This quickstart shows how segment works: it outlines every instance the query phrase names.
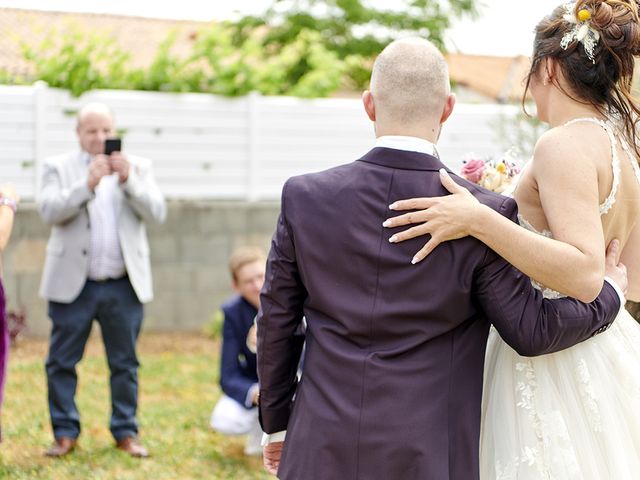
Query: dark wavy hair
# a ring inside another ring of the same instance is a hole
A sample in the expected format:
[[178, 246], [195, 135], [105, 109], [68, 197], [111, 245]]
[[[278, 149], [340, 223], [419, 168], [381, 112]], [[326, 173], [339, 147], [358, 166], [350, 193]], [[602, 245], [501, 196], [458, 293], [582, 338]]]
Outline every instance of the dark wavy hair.
[[634, 57], [640, 53], [640, 38], [639, 3], [634, 0], [580, 0], [575, 3], [575, 14], [581, 10], [586, 9], [591, 13], [590, 26], [601, 34], [592, 61], [587, 55], [581, 42], [573, 41], [565, 50], [560, 46], [563, 36], [575, 26], [563, 18], [567, 11], [564, 5], [557, 7], [550, 16], [545, 17], [536, 27], [531, 67], [527, 76], [523, 105], [533, 76], [537, 75], [541, 63], [547, 57], [553, 58], [561, 68], [568, 85], [569, 92], [563, 90], [569, 97], [582, 103], [591, 105], [603, 116], [615, 116], [622, 122], [624, 135], [631, 147], [635, 149], [636, 155], [640, 158], [640, 148], [637, 131], [637, 125], [640, 120], [640, 109], [631, 92], [635, 61]]

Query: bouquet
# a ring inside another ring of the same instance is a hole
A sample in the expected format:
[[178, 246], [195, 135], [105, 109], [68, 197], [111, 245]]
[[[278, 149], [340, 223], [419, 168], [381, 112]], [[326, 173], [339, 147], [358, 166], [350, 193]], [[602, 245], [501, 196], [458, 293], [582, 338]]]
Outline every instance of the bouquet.
[[484, 159], [470, 155], [463, 163], [461, 174], [464, 178], [489, 190], [499, 193], [505, 192], [514, 182], [521, 170], [517, 161], [513, 160], [513, 152], [507, 152], [499, 162], [492, 159]]

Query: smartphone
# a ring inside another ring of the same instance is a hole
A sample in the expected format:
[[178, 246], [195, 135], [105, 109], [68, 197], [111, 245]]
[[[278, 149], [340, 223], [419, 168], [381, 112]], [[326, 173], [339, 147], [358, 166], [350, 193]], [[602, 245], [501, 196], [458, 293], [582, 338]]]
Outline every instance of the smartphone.
[[122, 151], [122, 142], [120, 138], [111, 138], [105, 140], [105, 144], [104, 153], [105, 155], [109, 155], [114, 152], [118, 151], [118, 152]]

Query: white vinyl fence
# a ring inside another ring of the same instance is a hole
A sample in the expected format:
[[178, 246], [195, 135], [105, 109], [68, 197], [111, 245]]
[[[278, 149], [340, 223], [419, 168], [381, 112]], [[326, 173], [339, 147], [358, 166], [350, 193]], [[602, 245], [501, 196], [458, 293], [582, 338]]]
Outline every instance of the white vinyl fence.
[[[283, 183], [289, 176], [323, 169], [355, 160], [371, 148], [374, 141], [373, 129], [358, 99], [328, 99], [306, 100], [284, 97], [265, 97], [255, 94], [236, 99], [232, 99], [204, 94], [178, 94], [132, 91], [94, 91], [75, 99], [65, 91], [49, 88], [40, 82], [32, 87], [0, 86], [0, 183], [12, 182], [23, 199], [32, 199], [36, 190], [40, 162], [48, 156], [76, 149], [75, 115], [80, 106], [90, 101], [100, 101], [109, 105], [115, 113], [117, 126], [123, 138], [123, 151], [153, 159], [156, 178], [167, 197], [178, 199], [222, 199], [269, 200], [278, 198]], [[458, 105], [451, 119], [447, 123], [438, 147], [444, 162], [457, 171], [463, 158], [472, 152], [484, 156], [499, 157], [505, 150], [497, 124], [517, 115], [517, 107], [490, 105]]]

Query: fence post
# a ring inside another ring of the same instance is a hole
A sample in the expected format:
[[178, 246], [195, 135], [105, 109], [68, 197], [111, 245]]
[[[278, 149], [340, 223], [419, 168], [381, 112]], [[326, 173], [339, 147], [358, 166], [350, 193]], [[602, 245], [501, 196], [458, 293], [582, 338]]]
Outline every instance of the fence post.
[[246, 199], [250, 202], [256, 202], [259, 198], [259, 184], [261, 171], [257, 145], [259, 122], [259, 111], [261, 96], [259, 92], [253, 91], [247, 96], [248, 108], [247, 148], [247, 170]]
[[45, 150], [46, 120], [46, 109], [48, 86], [46, 82], [42, 81], [37, 81], [34, 85], [34, 167], [35, 176], [34, 187], [34, 200], [40, 190], [42, 174], [42, 163], [44, 159]]

